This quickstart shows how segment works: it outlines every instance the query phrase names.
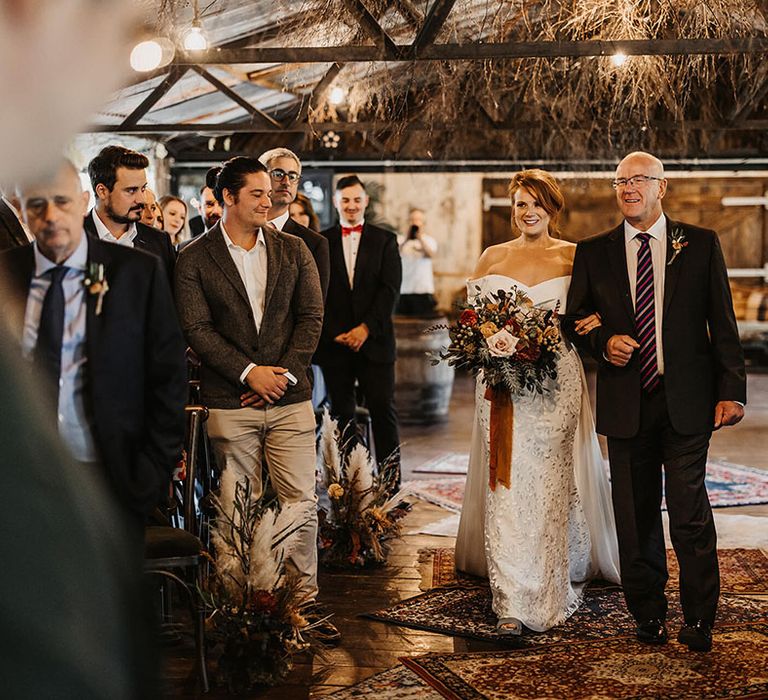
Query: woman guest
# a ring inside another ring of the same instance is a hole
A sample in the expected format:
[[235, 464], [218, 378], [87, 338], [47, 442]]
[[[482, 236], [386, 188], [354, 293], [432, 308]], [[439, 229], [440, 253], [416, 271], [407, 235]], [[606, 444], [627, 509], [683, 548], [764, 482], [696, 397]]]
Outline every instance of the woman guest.
[[319, 219], [315, 212], [310, 199], [305, 195], [298, 193], [295, 200], [289, 205], [289, 216], [299, 223], [315, 232], [320, 232], [320, 224]]
[[187, 216], [187, 208], [186, 204], [181, 198], [171, 195], [166, 195], [160, 199], [159, 204], [163, 218], [163, 230], [168, 233], [171, 238], [172, 243], [176, 245], [180, 242]]
[[424, 211], [415, 208], [410, 211], [409, 218], [410, 226], [407, 235], [399, 237], [400, 252], [402, 263], [402, 281], [397, 313], [402, 315], [417, 316], [432, 315], [436, 306], [432, 260], [437, 252], [438, 246], [436, 240], [424, 232]]
[[[456, 563], [458, 569], [478, 575], [488, 575], [500, 633], [521, 635], [524, 627], [541, 632], [564, 622], [582, 603], [585, 584], [596, 575], [618, 583], [618, 550], [608, 482], [592, 417], [584, 373], [577, 351], [560, 340], [556, 379], [551, 380], [545, 397], [529, 389], [511, 397], [514, 406], [510, 462], [490, 468], [490, 429], [492, 396], [486, 399], [482, 377], [478, 377], [469, 469], [456, 547]], [[534, 306], [563, 314], [571, 278], [575, 245], [557, 238], [557, 219], [564, 207], [564, 198], [554, 177], [541, 170], [525, 170], [514, 176], [510, 185], [514, 225], [519, 237], [485, 249], [467, 286], [470, 299], [519, 289]], [[576, 333], [583, 334], [600, 325], [600, 318], [594, 314], [576, 323]]]

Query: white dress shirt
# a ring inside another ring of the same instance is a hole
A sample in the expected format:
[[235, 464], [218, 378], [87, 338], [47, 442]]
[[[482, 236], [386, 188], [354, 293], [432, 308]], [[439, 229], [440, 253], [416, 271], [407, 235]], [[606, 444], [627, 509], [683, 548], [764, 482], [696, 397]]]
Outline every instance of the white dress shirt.
[[[259, 331], [263, 317], [264, 309], [268, 267], [266, 246], [263, 232], [260, 228], [256, 243], [250, 250], [246, 250], [240, 246], [233, 243], [226, 231], [223, 221], [220, 221], [220, 227], [229, 253], [245, 286], [257, 331]], [[249, 363], [240, 376], [240, 381], [244, 382], [246, 376], [256, 364]]]
[[[346, 236], [342, 235], [342, 247], [350, 288], [353, 288], [354, 277], [361, 235], [361, 232], [353, 232]], [[341, 222], [342, 228], [350, 228], [358, 224], [349, 224], [345, 222]], [[358, 223], [364, 227], [364, 219]]]
[[[85, 462], [97, 462], [97, 454], [93, 434], [85, 411], [86, 353], [86, 318], [87, 312], [84, 282], [87, 263], [87, 236], [84, 231], [80, 243], [75, 251], [63, 264], [69, 268], [62, 282], [65, 301], [65, 312], [61, 359], [61, 371], [59, 383], [58, 418], [59, 433], [75, 459]], [[45, 273], [57, 265], [42, 255], [34, 242], [35, 273], [31, 281], [25, 313], [22, 347], [25, 357], [31, 359], [36, 345], [44, 298], [51, 283], [50, 279]]]
[[134, 240], [137, 234], [137, 228], [135, 223], [131, 224], [126, 232], [120, 238], [116, 238], [109, 230], [105, 224], [101, 220], [94, 207], [92, 211], [92, 216], [98, 235], [100, 239], [109, 242], [114, 243], [128, 247], [134, 247]]
[[[654, 283], [654, 301], [657, 362], [659, 374], [664, 375], [662, 323], [667, 242], [667, 219], [663, 213], [657, 220], [646, 232], [650, 234], [649, 243], [653, 267]], [[625, 220], [624, 224], [626, 259], [632, 302], [634, 307], [636, 300], [637, 256], [641, 245], [640, 240], [636, 238], [637, 234], [645, 232], [634, 227]]]
[[290, 211], [286, 210], [283, 214], [267, 222], [269, 223], [282, 232], [284, 226], [290, 217]]

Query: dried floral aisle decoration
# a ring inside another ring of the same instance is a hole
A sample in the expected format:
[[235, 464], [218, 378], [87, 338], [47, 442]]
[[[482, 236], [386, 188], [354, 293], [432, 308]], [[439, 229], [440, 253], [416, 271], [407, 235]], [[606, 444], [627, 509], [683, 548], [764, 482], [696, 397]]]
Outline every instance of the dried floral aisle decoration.
[[280, 509], [275, 502], [253, 501], [250, 482], [244, 480], [237, 484], [232, 509], [225, 508], [216, 498], [217, 517], [212, 537], [216, 555], [209, 585], [201, 594], [208, 613], [206, 633], [211, 649], [210, 655], [217, 663], [215, 681], [232, 693], [242, 693], [259, 686], [272, 686], [284, 681], [291, 669], [294, 656], [301, 652], [322, 653], [322, 645], [312, 632], [318, 623], [311, 624], [300, 614], [303, 601], [296, 579], [285, 574], [285, 561], [291, 552], [296, 533], [309, 523], [312, 515], [302, 504], [289, 504]]
[[380, 465], [377, 473], [376, 464], [363, 444], [344, 444], [337, 422], [326, 410], [323, 415], [318, 462], [318, 483], [319, 551], [321, 563], [331, 567], [353, 568], [385, 563], [389, 549], [389, 542], [401, 534], [401, 520], [411, 508], [401, 494], [391, 495], [397, 482], [398, 462], [393, 454]]

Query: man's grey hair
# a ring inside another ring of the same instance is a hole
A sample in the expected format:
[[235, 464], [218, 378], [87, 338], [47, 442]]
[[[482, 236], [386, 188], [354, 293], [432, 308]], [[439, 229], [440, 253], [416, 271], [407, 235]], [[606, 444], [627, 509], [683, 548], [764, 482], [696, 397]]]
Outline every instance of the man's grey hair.
[[268, 150], [261, 154], [258, 159], [265, 167], [269, 168], [272, 161], [279, 158], [289, 158], [294, 160], [297, 164], [299, 174], [301, 174], [302, 167], [300, 159], [294, 152], [289, 149], [281, 147]]

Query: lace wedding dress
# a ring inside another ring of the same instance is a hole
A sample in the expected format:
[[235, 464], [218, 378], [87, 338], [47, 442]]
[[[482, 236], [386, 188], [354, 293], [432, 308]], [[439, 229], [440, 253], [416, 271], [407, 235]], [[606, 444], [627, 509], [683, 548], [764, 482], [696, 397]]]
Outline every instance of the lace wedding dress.
[[[608, 481], [594, 427], [583, 368], [577, 353], [563, 344], [557, 366], [557, 379], [549, 383], [550, 391], [544, 395], [528, 394], [514, 400], [513, 448], [510, 489], [498, 483], [494, 492], [489, 489], [489, 436], [490, 402], [484, 398], [485, 384], [477, 379], [475, 416], [467, 481], [456, 547], [456, 566], [462, 571], [489, 578], [493, 596], [493, 610], [499, 618], [515, 618], [534, 631], [543, 631], [563, 622], [580, 606], [585, 582], [598, 575], [619, 583], [617, 542]], [[515, 287], [525, 292], [537, 307], [564, 310], [570, 276], [554, 278], [530, 287], [506, 276], [491, 274], [468, 282], [468, 295], [472, 297]]]

